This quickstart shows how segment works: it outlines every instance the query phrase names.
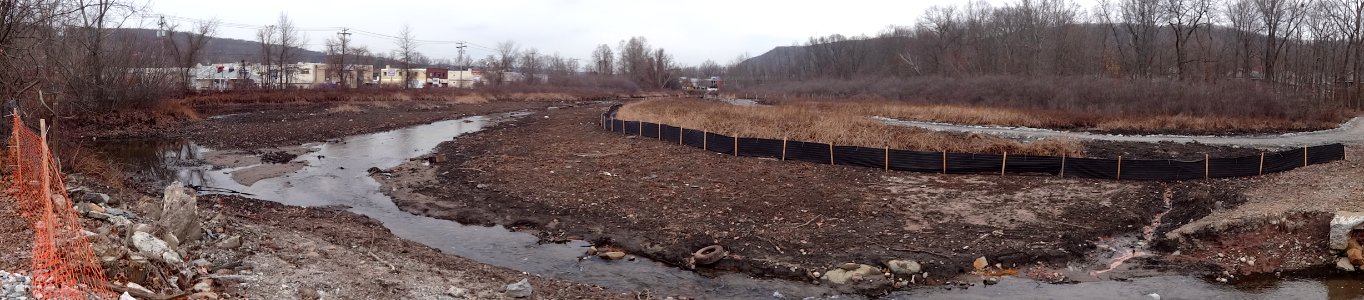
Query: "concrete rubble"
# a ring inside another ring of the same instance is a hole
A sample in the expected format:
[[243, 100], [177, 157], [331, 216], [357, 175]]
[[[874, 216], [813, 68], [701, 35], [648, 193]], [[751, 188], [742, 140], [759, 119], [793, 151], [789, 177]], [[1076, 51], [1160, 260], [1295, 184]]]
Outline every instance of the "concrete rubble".
[[23, 300], [32, 299], [30, 294], [31, 284], [31, 278], [22, 274], [12, 273], [4, 271], [0, 271], [0, 300]]
[[[152, 298], [178, 294], [188, 295], [190, 299], [218, 299], [218, 283], [212, 279], [215, 266], [214, 259], [203, 256], [202, 250], [214, 248], [240, 248], [242, 243], [240, 236], [205, 236], [206, 228], [213, 228], [222, 233], [221, 218], [201, 218], [197, 205], [197, 191], [186, 187], [181, 183], [175, 182], [166, 187], [162, 198], [143, 197], [137, 201], [126, 201], [82, 187], [68, 188], [71, 198], [78, 202], [71, 204], [81, 216], [101, 221], [105, 224], [88, 232], [92, 248], [100, 263], [121, 278], [121, 299]], [[0, 293], [0, 300], [31, 299], [11, 297], [11, 285], [6, 280], [4, 293]], [[133, 207], [138, 213], [127, 207]]]

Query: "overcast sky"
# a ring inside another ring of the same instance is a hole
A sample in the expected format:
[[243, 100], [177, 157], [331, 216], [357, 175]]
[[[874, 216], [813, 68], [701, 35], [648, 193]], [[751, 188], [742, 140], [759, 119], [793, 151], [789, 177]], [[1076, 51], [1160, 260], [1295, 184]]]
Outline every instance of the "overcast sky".
[[[309, 49], [321, 50], [324, 39], [336, 36], [337, 27], [353, 28], [352, 40], [377, 52], [385, 52], [394, 48], [394, 42], [374, 34], [396, 36], [403, 24], [411, 24], [417, 39], [430, 41], [418, 49], [431, 58], [455, 58], [458, 52], [453, 44], [443, 41], [466, 41], [473, 44], [465, 51], [476, 59], [491, 54], [490, 48], [502, 41], [513, 40], [524, 48], [534, 47], [544, 54], [558, 53], [566, 57], [586, 60], [595, 46], [604, 43], [615, 47], [619, 42], [632, 36], [645, 36], [652, 46], [665, 48], [679, 63], [691, 65], [710, 59], [725, 64], [744, 52], [756, 56], [776, 47], [804, 41], [812, 36], [875, 34], [890, 25], [912, 25], [925, 8], [935, 5], [953, 5], [963, 2], [946, 0], [896, 1], [752, 1], [748, 0], [620, 1], [581, 0], [425, 1], [378, 0], [362, 1], [241, 0], [231, 1], [173, 0], [150, 0], [151, 12], [180, 18], [197, 19], [217, 18], [226, 24], [220, 28], [219, 37], [254, 40], [254, 26], [274, 24], [281, 12], [287, 13], [297, 26], [307, 30]], [[155, 27], [155, 20], [144, 20], [147, 28]], [[995, 5], [1006, 1], [991, 0]]]

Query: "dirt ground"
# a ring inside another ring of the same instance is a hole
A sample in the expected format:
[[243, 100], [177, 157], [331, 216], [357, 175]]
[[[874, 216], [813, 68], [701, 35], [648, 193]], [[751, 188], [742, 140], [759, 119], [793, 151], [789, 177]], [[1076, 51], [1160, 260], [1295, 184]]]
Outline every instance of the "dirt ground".
[[[548, 240], [581, 239], [624, 248], [632, 253], [683, 267], [690, 252], [715, 243], [731, 250], [732, 257], [700, 271], [741, 271], [760, 276], [809, 280], [813, 272], [824, 272], [841, 263], [854, 262], [879, 266], [888, 259], [909, 258], [923, 262], [928, 273], [948, 275], [970, 271], [972, 259], [983, 256], [1006, 265], [1061, 264], [1082, 257], [1101, 238], [1138, 231], [1160, 211], [1165, 185], [1153, 182], [1123, 182], [1026, 176], [960, 175], [923, 174], [729, 156], [653, 140], [623, 136], [598, 129], [596, 123], [605, 106], [547, 110], [507, 125], [464, 136], [437, 149], [451, 161], [431, 167], [410, 163], [394, 170], [397, 177], [384, 183], [400, 206], [411, 212], [476, 224], [509, 224], [520, 229], [535, 230]], [[1215, 187], [1176, 183], [1167, 189], [1176, 192]]]
[[1214, 209], [1206, 216], [1169, 232], [1165, 237], [1178, 244], [1181, 255], [1170, 258], [1176, 261], [1189, 261], [1213, 265], [1235, 274], [1247, 274], [1273, 271], [1274, 268], [1291, 269], [1334, 264], [1336, 256], [1326, 247], [1330, 220], [1336, 211], [1360, 211], [1364, 206], [1364, 161], [1360, 158], [1364, 153], [1364, 146], [1352, 145], [1346, 147], [1346, 161], [1310, 166], [1292, 171], [1239, 180], [1234, 183], [1246, 186], [1241, 204]]
[[[379, 179], [401, 208], [411, 212], [473, 224], [498, 224], [533, 232], [549, 241], [584, 239], [685, 268], [690, 252], [712, 244], [724, 245], [732, 255], [714, 265], [698, 267], [701, 273], [738, 271], [759, 276], [806, 280], [848, 261], [880, 266], [887, 260], [906, 258], [921, 261], [936, 283], [971, 269], [971, 261], [982, 256], [1005, 265], [1100, 268], [1082, 261], [1104, 239], [1136, 233], [1164, 211], [1162, 196], [1173, 195], [1175, 208], [1164, 216], [1156, 233], [1170, 240], [1171, 262], [1233, 269], [1244, 264], [1238, 255], [1279, 244], [1235, 242], [1238, 238], [1278, 239], [1281, 231], [1247, 230], [1218, 239], [1218, 234], [1246, 219], [1269, 223], [1259, 214], [1286, 212], [1282, 228], [1309, 228], [1321, 220], [1320, 212], [1361, 205], [1359, 146], [1348, 148], [1350, 160], [1252, 179], [1226, 179], [1172, 183], [1069, 179], [1041, 176], [958, 175], [924, 174], [728, 156], [648, 139], [628, 137], [598, 129], [596, 122], [606, 106], [600, 103], [571, 107], [563, 103], [500, 102], [466, 105], [415, 102], [391, 104], [359, 104], [360, 112], [323, 105], [246, 106], [166, 133], [90, 132], [86, 138], [185, 137], [212, 148], [238, 152], [272, 149], [466, 116], [530, 109], [535, 114], [442, 144], [436, 152], [448, 161], [425, 166], [416, 161], [392, 170], [396, 177]], [[340, 298], [436, 298], [454, 287], [466, 289], [472, 298], [499, 298], [502, 285], [530, 277], [540, 299], [628, 297], [594, 287], [541, 278], [460, 258], [394, 236], [372, 219], [337, 210], [293, 207], [234, 197], [210, 196], [201, 201], [202, 210], [222, 213], [246, 238], [241, 283], [223, 283], [224, 297], [295, 298], [308, 289]], [[26, 243], [10, 242], [32, 233], [0, 232], [0, 255], [0, 269], [27, 268]], [[1141, 156], [1183, 157], [1213, 148], [1197, 148], [1122, 150], [1121, 144], [1096, 147]], [[1296, 245], [1312, 245], [1314, 231], [1302, 230]], [[1314, 262], [1315, 252], [1302, 250], [1303, 256], [1280, 261]], [[1257, 270], [1272, 268], [1271, 258], [1260, 258]], [[1307, 198], [1333, 204], [1326, 207], [1295, 199]]]

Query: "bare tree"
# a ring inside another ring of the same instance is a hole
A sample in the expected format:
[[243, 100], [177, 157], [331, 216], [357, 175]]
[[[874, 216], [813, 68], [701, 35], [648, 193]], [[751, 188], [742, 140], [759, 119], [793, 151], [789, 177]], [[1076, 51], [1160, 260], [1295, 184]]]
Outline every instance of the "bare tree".
[[279, 82], [285, 86], [290, 85], [293, 81], [293, 76], [296, 71], [292, 63], [300, 60], [300, 53], [307, 42], [307, 37], [297, 29], [287, 14], [281, 13], [277, 24], [278, 34], [278, 55], [276, 59], [279, 66], [280, 77], [283, 79]]
[[593, 66], [593, 72], [602, 75], [613, 75], [615, 70], [614, 61], [614, 55], [610, 47], [605, 44], [601, 44], [592, 52]]
[[413, 76], [411, 69], [415, 67], [416, 61], [421, 55], [417, 50], [418, 44], [411, 28], [410, 24], [404, 24], [400, 30], [396, 44], [396, 57], [401, 68], [400, 72], [403, 82], [403, 87], [407, 88], [411, 87], [411, 76]]
[[[511, 72], [515, 66], [520, 53], [519, 46], [513, 41], [508, 40], [497, 44], [496, 51], [496, 58], [491, 61], [488, 68], [493, 70], [492, 74], [494, 77], [492, 81], [497, 85], [504, 85], [508, 79], [506, 73]], [[491, 55], [489, 58], [493, 58]]]
[[177, 25], [167, 25], [165, 30], [166, 40], [177, 66], [183, 69], [180, 84], [188, 89], [191, 85], [193, 67], [200, 63], [204, 48], [216, 33], [218, 21], [216, 19], [195, 24], [189, 31], [181, 32], [176, 30]]
[[529, 84], [538, 84], [539, 80], [537, 76], [541, 74], [545, 68], [544, 63], [536, 48], [531, 48], [523, 52], [520, 61], [520, 67], [518, 68], [523, 75], [524, 83]]
[[1266, 41], [1263, 60], [1265, 79], [1276, 80], [1276, 69], [1281, 54], [1289, 43], [1285, 40], [1294, 37], [1298, 32], [1304, 18], [1307, 14], [1307, 6], [1308, 0], [1253, 0], [1256, 9], [1259, 14], [1260, 22], [1264, 25]]
[[260, 58], [261, 60], [260, 64], [264, 69], [259, 71], [262, 79], [262, 87], [267, 88], [274, 87], [280, 76], [274, 68], [274, 54], [279, 47], [279, 43], [278, 28], [273, 25], [268, 25], [256, 31], [256, 38], [261, 48]]
[[1186, 65], [1190, 62], [1187, 56], [1187, 47], [1189, 40], [1204, 23], [1211, 12], [1212, 6], [1211, 0], [1163, 0], [1165, 21], [1174, 36], [1175, 63], [1179, 79], [1187, 79], [1189, 69]]

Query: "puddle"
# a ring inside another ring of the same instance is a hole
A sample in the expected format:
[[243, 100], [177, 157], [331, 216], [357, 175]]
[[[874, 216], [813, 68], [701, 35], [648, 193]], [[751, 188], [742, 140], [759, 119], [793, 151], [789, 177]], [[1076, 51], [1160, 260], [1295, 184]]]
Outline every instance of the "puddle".
[[314, 150], [295, 159], [308, 164], [302, 169], [284, 176], [264, 179], [247, 187], [233, 180], [230, 173], [238, 168], [213, 170], [201, 165], [187, 166], [184, 161], [201, 161], [208, 149], [189, 142], [144, 142], [126, 145], [107, 145], [102, 148], [122, 152], [110, 155], [124, 159], [125, 163], [190, 184], [252, 194], [254, 198], [301, 206], [346, 206], [350, 211], [378, 219], [397, 236], [437, 248], [447, 253], [506, 268], [569, 281], [598, 285], [621, 291], [651, 290], [655, 295], [703, 295], [725, 298], [766, 298], [778, 292], [789, 297], [819, 296], [832, 293], [825, 287], [781, 280], [754, 279], [739, 273], [708, 277], [641, 258], [635, 261], [606, 261], [595, 258], [579, 261], [589, 245], [584, 241], [573, 241], [563, 244], [539, 244], [537, 237], [526, 233], [512, 232], [501, 226], [487, 227], [462, 225], [456, 222], [415, 215], [400, 210], [387, 195], [380, 192], [381, 185], [365, 171], [372, 167], [387, 169], [428, 153], [438, 144], [463, 134], [477, 131], [501, 118], [480, 116], [439, 122], [372, 134], [353, 136], [337, 141], [306, 145]]
[[[397, 236], [425, 244], [451, 254], [502, 267], [568, 281], [598, 285], [624, 292], [650, 290], [656, 295], [682, 295], [729, 299], [770, 299], [776, 291], [790, 299], [832, 294], [823, 286], [791, 281], [755, 279], [738, 273], [709, 277], [648, 260], [626, 261], [578, 260], [588, 244], [582, 240], [562, 244], [539, 244], [537, 238], [529, 234], [510, 231], [503, 227], [466, 226], [455, 222], [414, 215], [399, 210], [389, 197], [380, 192], [381, 185], [371, 178], [366, 170], [372, 167], [387, 169], [428, 153], [438, 144], [481, 129], [505, 116], [471, 117], [346, 138], [342, 140], [308, 145], [313, 151], [294, 159], [308, 164], [303, 169], [281, 177], [267, 178], [247, 187], [234, 181], [229, 173], [235, 169], [212, 170], [202, 165], [204, 154], [210, 150], [184, 140], [105, 144], [103, 151], [144, 173], [193, 184], [250, 193], [255, 198], [302, 206], [343, 205], [350, 210], [379, 220]], [[1060, 285], [1046, 284], [1019, 278], [1002, 278], [998, 285], [951, 290], [936, 287], [893, 293], [886, 297], [893, 299], [1154, 299], [1356, 299], [1364, 296], [1364, 282], [1345, 274], [1319, 272], [1315, 275], [1293, 278], [1266, 278], [1229, 285], [1187, 276], [1154, 275], [1122, 281], [1102, 280]], [[1124, 254], [1122, 247], [1132, 247], [1133, 240], [1122, 239], [1111, 243], [1115, 251], [1098, 253], [1095, 261], [1110, 262]], [[1123, 277], [1142, 272], [1125, 267], [1103, 274], [1103, 278]], [[1072, 279], [1091, 270], [1075, 270]], [[836, 296], [843, 299], [862, 299], [857, 296]]]

